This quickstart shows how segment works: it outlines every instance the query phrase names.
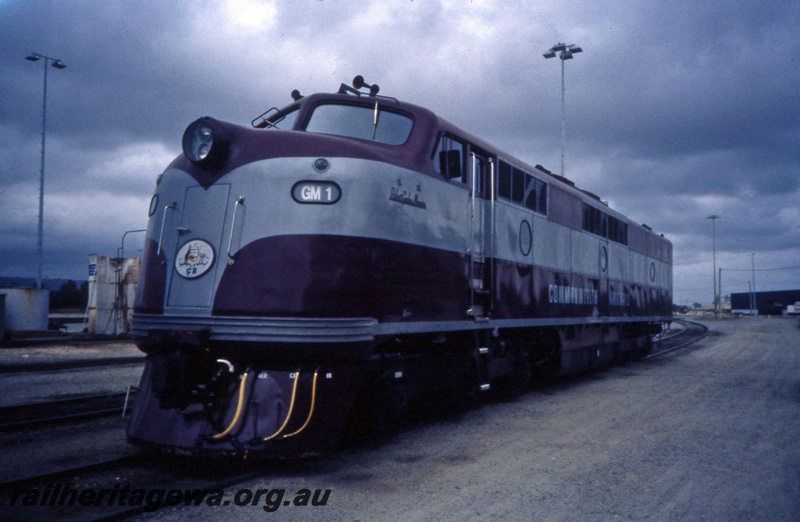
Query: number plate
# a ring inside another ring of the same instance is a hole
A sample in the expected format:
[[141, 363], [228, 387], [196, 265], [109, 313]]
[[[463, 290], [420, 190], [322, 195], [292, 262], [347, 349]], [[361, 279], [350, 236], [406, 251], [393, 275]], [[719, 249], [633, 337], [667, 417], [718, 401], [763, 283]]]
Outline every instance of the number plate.
[[341, 198], [341, 189], [335, 182], [327, 181], [301, 181], [294, 184], [291, 191], [293, 199], [298, 203], [307, 204], [335, 204]]

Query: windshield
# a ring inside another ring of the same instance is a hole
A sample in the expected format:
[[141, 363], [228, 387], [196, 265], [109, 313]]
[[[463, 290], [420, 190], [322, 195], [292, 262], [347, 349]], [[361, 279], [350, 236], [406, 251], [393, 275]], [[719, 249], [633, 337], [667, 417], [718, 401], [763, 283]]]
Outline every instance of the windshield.
[[380, 108], [376, 101], [376, 106], [369, 106], [338, 104], [322, 104], [315, 108], [306, 127], [307, 132], [326, 134], [363, 139], [391, 145], [401, 145], [408, 139], [413, 125], [413, 120], [407, 116]]

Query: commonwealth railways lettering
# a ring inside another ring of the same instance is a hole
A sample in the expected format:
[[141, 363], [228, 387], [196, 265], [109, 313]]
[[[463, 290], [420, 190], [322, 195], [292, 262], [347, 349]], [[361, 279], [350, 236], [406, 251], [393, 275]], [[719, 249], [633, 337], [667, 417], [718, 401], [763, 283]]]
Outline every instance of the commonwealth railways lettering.
[[598, 291], [594, 289], [576, 287], [560, 285], [549, 285], [548, 292], [548, 303], [559, 304], [598, 305]]

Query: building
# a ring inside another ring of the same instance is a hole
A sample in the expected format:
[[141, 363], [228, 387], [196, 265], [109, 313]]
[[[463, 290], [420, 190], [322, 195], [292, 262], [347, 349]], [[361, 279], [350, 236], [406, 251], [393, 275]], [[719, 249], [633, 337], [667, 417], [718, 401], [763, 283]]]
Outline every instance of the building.
[[128, 332], [133, 309], [136, 285], [138, 278], [140, 263], [140, 258], [114, 258], [92, 254], [89, 258], [89, 300], [87, 309], [88, 323], [87, 332], [91, 335], [115, 335]]
[[794, 303], [800, 303], [800, 289], [796, 290], [768, 291], [752, 293], [731, 293], [731, 313], [753, 315], [753, 296], [755, 296], [755, 307], [759, 315], [779, 315], [791, 313], [795, 314], [800, 312], [796, 307]]
[[0, 341], [15, 332], [47, 331], [48, 325], [49, 290], [32, 288], [0, 288]]

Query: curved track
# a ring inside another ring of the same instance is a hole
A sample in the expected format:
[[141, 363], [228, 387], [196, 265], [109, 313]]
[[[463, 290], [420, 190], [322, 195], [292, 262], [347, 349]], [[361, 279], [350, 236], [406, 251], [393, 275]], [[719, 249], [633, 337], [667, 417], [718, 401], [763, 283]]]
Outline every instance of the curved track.
[[685, 327], [683, 331], [671, 335], [656, 337], [654, 344], [653, 351], [641, 360], [646, 360], [660, 356], [682, 348], [700, 340], [708, 333], [709, 329], [704, 325], [695, 322], [682, 319], [672, 321], [681, 324]]

